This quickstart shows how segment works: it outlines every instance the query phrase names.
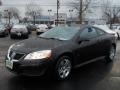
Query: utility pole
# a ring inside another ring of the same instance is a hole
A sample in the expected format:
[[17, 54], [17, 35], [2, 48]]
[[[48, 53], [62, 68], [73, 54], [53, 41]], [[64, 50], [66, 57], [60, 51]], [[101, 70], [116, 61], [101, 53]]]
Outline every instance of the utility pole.
[[33, 23], [35, 26], [36, 22], [36, 12], [33, 11]]
[[72, 14], [73, 10], [69, 10], [71, 19], [71, 25], [73, 23], [73, 19]]
[[52, 10], [50, 9], [48, 9], [49, 17], [49, 24], [50, 26], [51, 17], [50, 12], [52, 12]]
[[58, 12], [60, 7], [60, 3], [59, 0], [57, 0], [57, 24], [56, 24], [58, 27], [58, 22], [59, 16], [59, 12]]
[[8, 14], [7, 16], [8, 10], [4, 10], [5, 15], [4, 13], [5, 16], [3, 17], [6, 19], [6, 23], [7, 25], [7, 20], [8, 16], [7, 18]]
[[10, 26], [11, 20], [10, 22], [11, 17], [9, 16], [11, 16], [11, 12], [8, 11], [8, 12], [9, 24]]
[[[0, 22], [2, 18], [2, 14], [0, 12]], [[0, 0], [0, 6], [2, 6], [2, 1]]]
[[79, 14], [80, 24], [82, 24], [82, 17], [83, 19], [82, 15], [83, 5], [83, 0], [80, 0], [80, 9]]

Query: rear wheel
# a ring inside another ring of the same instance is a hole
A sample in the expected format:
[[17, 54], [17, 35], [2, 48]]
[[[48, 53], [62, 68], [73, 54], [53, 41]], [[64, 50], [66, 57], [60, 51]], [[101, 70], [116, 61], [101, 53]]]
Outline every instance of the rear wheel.
[[106, 57], [107, 62], [110, 62], [114, 60], [115, 56], [116, 50], [115, 46], [112, 45], [108, 55]]
[[55, 70], [56, 73], [55, 73], [58, 80], [62, 80], [66, 79], [70, 76], [72, 68], [71, 59], [71, 58], [67, 56], [63, 56], [60, 58], [59, 59], [57, 62]]

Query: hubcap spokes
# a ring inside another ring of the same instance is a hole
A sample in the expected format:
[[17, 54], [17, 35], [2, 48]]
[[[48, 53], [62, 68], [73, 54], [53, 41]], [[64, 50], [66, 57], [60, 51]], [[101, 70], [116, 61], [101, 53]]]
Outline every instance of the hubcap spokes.
[[67, 59], [65, 59], [61, 61], [58, 68], [58, 72], [60, 77], [62, 78], [66, 78], [69, 74], [71, 70], [71, 62]]

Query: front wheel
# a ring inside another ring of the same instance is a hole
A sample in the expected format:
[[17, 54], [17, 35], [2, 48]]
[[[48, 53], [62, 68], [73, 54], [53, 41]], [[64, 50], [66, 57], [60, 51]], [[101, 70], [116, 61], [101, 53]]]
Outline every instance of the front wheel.
[[72, 68], [71, 59], [71, 58], [67, 56], [63, 56], [60, 58], [59, 59], [57, 62], [55, 70], [56, 74], [58, 80], [64, 80], [68, 78], [70, 76]]
[[116, 52], [116, 48], [112, 45], [108, 55], [106, 57], [107, 62], [110, 62], [114, 60]]

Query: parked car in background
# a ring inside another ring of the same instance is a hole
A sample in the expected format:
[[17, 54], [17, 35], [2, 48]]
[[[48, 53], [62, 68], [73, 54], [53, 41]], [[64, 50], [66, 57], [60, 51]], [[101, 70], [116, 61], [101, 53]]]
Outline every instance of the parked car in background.
[[92, 25], [99, 28], [100, 28], [110, 34], [115, 36], [116, 38], [117, 39], [118, 39], [118, 35], [117, 32], [114, 31], [110, 29], [109, 28], [107, 25]]
[[2, 23], [1, 25], [0, 23], [0, 36], [6, 36], [10, 33], [9, 32]]
[[38, 35], [47, 31], [48, 31], [48, 26], [45, 24], [41, 24], [37, 26], [36, 33]]
[[108, 62], [113, 61], [115, 56], [116, 48], [116, 41], [114, 36], [99, 28], [98, 28], [91, 26], [86, 26], [82, 27], [56, 27], [40, 35], [39, 36], [39, 37], [29, 39], [16, 43], [10, 46], [6, 59], [6, 66], [10, 71], [14, 72], [19, 75], [34, 76], [41, 76], [48, 73], [49, 77], [52, 72], [52, 76], [56, 77], [57, 79], [62, 80], [66, 79], [70, 76], [71, 72], [73, 69], [98, 60], [105, 60]]
[[112, 26], [112, 30], [113, 30], [117, 33], [118, 37], [119, 40], [120, 38], [120, 26]]
[[16, 26], [15, 24], [11, 30], [10, 35], [10, 37], [11, 39], [17, 37], [23, 37], [28, 38], [29, 37], [29, 33], [25, 25], [20, 24], [16, 24]]
[[57, 26], [54, 24], [51, 25], [52, 29], [53, 28]]
[[13, 24], [5, 24], [5, 28], [8, 32], [9, 30], [9, 34], [10, 33], [13, 26]]
[[36, 31], [36, 27], [37, 29], [36, 25], [30, 24], [27, 25], [27, 29], [30, 35], [32, 31]]
[[53, 27], [49, 24], [47, 25], [48, 29], [52, 29]]

